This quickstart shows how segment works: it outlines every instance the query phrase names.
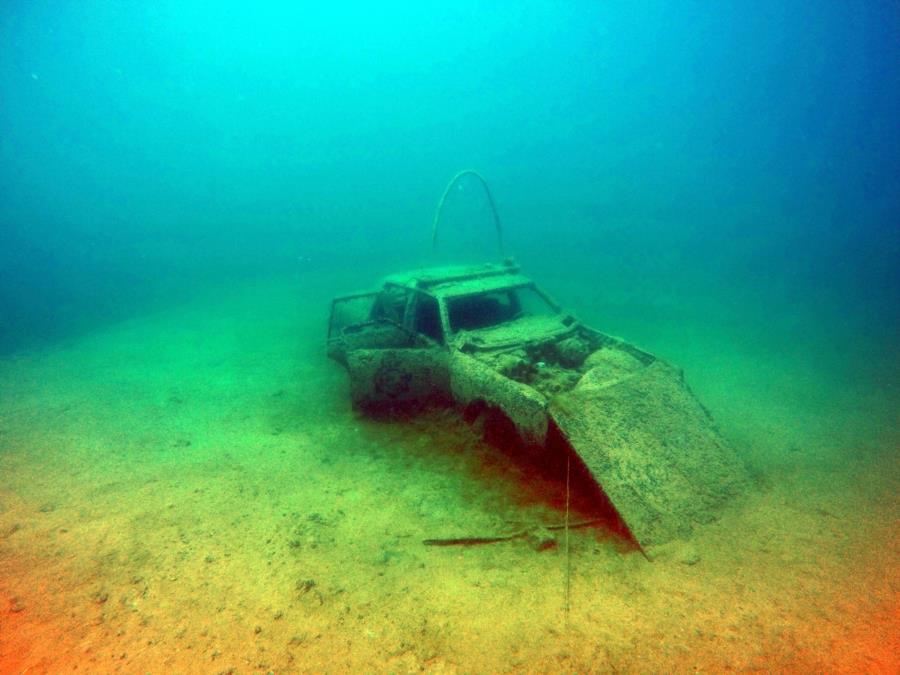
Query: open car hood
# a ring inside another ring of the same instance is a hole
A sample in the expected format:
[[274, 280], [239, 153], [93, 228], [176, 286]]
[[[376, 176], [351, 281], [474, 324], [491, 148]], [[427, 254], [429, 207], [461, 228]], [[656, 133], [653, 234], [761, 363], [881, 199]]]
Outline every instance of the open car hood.
[[710, 415], [693, 395], [683, 380], [681, 371], [659, 359], [644, 367], [621, 377], [608, 378], [599, 368], [587, 372], [575, 388], [550, 400], [548, 412], [563, 435], [605, 492], [637, 541], [644, 547], [687, 536], [696, 525], [714, 520], [718, 507], [746, 487], [747, 476], [734, 451], [719, 433]]

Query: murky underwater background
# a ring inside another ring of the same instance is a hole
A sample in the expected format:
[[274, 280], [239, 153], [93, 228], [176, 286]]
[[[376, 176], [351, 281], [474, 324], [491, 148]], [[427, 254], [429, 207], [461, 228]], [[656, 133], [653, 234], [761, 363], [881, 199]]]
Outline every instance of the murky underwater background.
[[[0, 16], [0, 672], [214, 672], [371, 671], [412, 672], [751, 670], [894, 672], [897, 668], [900, 360], [900, 12], [894, 2], [824, 3], [340, 3], [328, 9], [296, 4], [6, 2]], [[573, 606], [566, 626], [560, 597], [565, 565], [560, 548], [539, 552], [514, 543], [464, 550], [425, 550], [421, 538], [495, 532], [503, 524], [559, 521], [558, 485], [537, 484], [449, 411], [397, 423], [369, 421], [350, 410], [346, 374], [323, 353], [329, 298], [373, 285], [386, 273], [438, 261], [481, 261], [499, 258], [483, 193], [468, 181], [450, 194], [436, 252], [431, 247], [431, 218], [445, 183], [462, 168], [476, 168], [490, 184], [503, 223], [505, 254], [586, 322], [675, 362], [754, 474], [754, 491], [683, 547], [650, 563], [609, 530], [573, 532]]]

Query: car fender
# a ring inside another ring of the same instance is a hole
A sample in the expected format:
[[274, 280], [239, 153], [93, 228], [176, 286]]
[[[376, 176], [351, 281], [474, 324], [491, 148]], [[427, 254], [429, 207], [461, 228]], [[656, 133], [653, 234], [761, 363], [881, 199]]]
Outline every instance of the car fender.
[[463, 407], [478, 401], [484, 401], [487, 405], [501, 409], [514, 424], [523, 441], [530, 444], [540, 444], [545, 441], [548, 429], [547, 400], [543, 395], [530, 387], [506, 377], [477, 359], [462, 352], [456, 351], [451, 354], [449, 367], [450, 373], [450, 386], [454, 400]]

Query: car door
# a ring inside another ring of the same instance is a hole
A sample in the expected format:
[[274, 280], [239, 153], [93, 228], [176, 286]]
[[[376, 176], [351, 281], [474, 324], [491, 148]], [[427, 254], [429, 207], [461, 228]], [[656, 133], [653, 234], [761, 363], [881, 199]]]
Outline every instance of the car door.
[[382, 311], [383, 301], [381, 292], [368, 292], [337, 297], [332, 302], [327, 337], [327, 351], [329, 356], [346, 365], [347, 354], [357, 349], [402, 346], [409, 342], [409, 335], [402, 325], [402, 318], [405, 307], [401, 308], [398, 320], [394, 321]]
[[403, 305], [402, 324], [393, 326], [406, 334], [402, 344], [368, 343], [363, 339], [353, 348], [347, 350], [346, 360], [351, 379], [351, 396], [355, 406], [371, 409], [391, 409], [399, 407], [419, 406], [449, 401], [448, 357], [439, 320], [435, 323], [438, 302], [427, 294], [409, 289], [393, 288], [386, 317], [397, 317], [389, 308], [398, 306], [401, 296]]

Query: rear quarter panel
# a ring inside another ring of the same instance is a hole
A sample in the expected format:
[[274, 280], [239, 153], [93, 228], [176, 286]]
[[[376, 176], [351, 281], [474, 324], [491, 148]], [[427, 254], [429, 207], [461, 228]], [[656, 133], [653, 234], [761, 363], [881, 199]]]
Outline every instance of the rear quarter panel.
[[412, 404], [427, 404], [433, 402], [447, 402], [450, 398], [448, 355], [445, 351], [434, 348], [387, 348], [383, 349], [358, 349], [347, 352], [347, 368], [350, 376], [351, 394], [354, 405], [360, 407], [388, 407]]

